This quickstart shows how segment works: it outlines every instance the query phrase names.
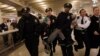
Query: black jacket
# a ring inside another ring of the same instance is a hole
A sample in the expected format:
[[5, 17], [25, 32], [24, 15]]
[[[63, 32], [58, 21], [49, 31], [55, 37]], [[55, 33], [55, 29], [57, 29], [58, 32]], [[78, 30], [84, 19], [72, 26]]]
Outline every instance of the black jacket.
[[45, 22], [44, 25], [45, 25], [44, 28], [44, 32], [47, 33], [43, 36], [48, 36], [52, 33], [55, 28], [55, 26], [56, 16], [50, 15], [52, 16], [47, 16], [49, 20], [50, 18], [51, 23], [49, 27]]
[[70, 13], [61, 12], [58, 16], [56, 22], [56, 28], [60, 29], [64, 32], [67, 31], [71, 31], [71, 27], [72, 19], [72, 14]]
[[30, 14], [24, 14], [21, 18], [18, 23], [18, 26], [19, 32], [21, 36], [28, 36], [34, 34], [38, 34], [38, 30], [39, 30], [38, 26], [39, 24], [39, 20], [34, 16]]
[[89, 34], [94, 35], [94, 31], [96, 31], [100, 33], [99, 24], [99, 18], [93, 15], [90, 19], [91, 19], [91, 23], [88, 29], [89, 33]]

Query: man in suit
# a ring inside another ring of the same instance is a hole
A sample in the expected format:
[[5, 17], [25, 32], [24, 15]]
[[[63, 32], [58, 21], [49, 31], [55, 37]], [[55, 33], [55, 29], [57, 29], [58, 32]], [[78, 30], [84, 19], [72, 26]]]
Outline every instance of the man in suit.
[[[100, 46], [100, 14], [99, 14], [100, 13], [100, 10], [99, 7], [95, 7], [93, 8], [93, 16], [91, 17], [91, 23], [89, 28], [89, 35], [92, 38], [91, 45], [92, 48], [98, 48]], [[99, 50], [99, 52], [97, 56], [100, 56], [100, 50]], [[100, 48], [99, 49], [100, 49]]]

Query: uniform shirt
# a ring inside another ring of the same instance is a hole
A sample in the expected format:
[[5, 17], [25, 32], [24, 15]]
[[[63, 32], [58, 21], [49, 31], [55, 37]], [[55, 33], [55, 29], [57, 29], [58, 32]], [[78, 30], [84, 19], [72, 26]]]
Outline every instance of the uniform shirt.
[[[89, 17], [85, 16], [84, 17], [78, 16], [76, 19], [77, 26], [76, 29], [81, 30], [87, 29], [89, 26], [91, 22]], [[83, 25], [82, 22], [82, 17], [83, 19]]]

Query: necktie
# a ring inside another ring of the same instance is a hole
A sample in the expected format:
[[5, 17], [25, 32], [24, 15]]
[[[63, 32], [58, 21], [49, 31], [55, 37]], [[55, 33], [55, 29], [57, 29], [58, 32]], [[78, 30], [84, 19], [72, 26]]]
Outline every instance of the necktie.
[[81, 24], [84, 24], [84, 20], [83, 22], [84, 18], [85, 17], [82, 17]]

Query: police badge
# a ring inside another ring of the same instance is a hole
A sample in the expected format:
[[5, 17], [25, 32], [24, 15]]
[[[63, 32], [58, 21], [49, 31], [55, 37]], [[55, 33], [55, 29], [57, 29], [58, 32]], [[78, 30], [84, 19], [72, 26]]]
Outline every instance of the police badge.
[[53, 24], [55, 21], [56, 20], [53, 20]]
[[67, 18], [69, 21], [70, 17], [70, 16], [68, 16]]
[[36, 24], [37, 22], [37, 20], [35, 19]]
[[98, 23], [99, 23], [99, 20], [95, 21]]

